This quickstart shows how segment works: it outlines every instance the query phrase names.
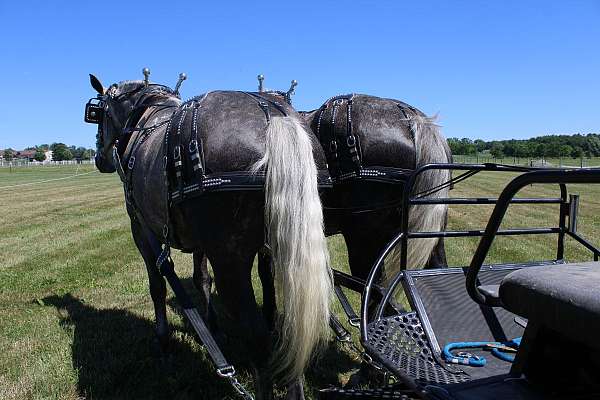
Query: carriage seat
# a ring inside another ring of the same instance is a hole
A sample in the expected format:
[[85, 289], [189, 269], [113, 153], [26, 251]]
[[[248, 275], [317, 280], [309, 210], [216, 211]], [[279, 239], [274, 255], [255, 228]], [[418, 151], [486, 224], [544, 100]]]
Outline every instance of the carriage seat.
[[524, 268], [511, 273], [504, 277], [499, 288], [499, 295], [505, 308], [516, 314], [542, 324], [547, 327], [574, 340], [600, 349], [600, 262], [583, 262], [550, 266], [540, 266]]

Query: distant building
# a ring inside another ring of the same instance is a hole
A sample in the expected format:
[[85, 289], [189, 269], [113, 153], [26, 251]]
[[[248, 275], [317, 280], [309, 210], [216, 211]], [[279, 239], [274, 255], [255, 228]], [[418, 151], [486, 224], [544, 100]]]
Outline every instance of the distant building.
[[53, 151], [49, 150], [47, 151], [45, 151], [45, 157], [44, 163], [50, 162], [54, 159], [52, 157]]
[[14, 157], [14, 158], [21, 159], [25, 159], [29, 161], [34, 161], [35, 157], [36, 151], [35, 149], [31, 150], [27, 150], [17, 151]]

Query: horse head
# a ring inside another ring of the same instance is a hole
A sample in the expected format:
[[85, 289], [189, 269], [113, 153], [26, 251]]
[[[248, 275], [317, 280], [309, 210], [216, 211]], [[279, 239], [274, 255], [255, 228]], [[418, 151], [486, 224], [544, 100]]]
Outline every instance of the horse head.
[[[171, 97], [178, 97], [177, 93], [166, 86], [148, 83], [147, 76], [145, 80], [124, 81], [113, 84], [106, 89], [98, 78], [90, 73], [90, 82], [92, 86], [98, 93], [96, 98], [90, 100], [86, 106], [86, 122], [98, 124], [95, 161], [96, 166], [100, 172], [109, 173], [115, 172], [116, 166], [113, 155], [117, 145], [127, 134], [126, 129], [133, 113], [140, 105], [142, 98], [147, 94], [159, 94]], [[121, 143], [122, 147], [127, 143]]]

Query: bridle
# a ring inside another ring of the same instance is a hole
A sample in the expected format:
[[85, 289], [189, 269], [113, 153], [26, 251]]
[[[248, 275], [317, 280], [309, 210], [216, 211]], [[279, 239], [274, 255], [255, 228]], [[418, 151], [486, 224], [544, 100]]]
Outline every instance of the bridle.
[[[98, 128], [96, 136], [96, 157], [104, 158], [104, 154], [100, 149], [104, 147], [104, 143], [103, 132], [106, 118], [116, 133], [112, 139], [109, 148], [112, 147], [112, 154], [114, 166], [118, 169], [120, 165], [117, 148], [120, 140], [129, 133], [127, 129], [131, 122], [131, 117], [144, 106], [140, 104], [144, 94], [161, 94], [172, 95], [179, 98], [179, 95], [167, 86], [158, 84], [152, 84], [142, 85], [134, 89], [115, 95], [112, 93], [118, 88], [117, 84], [113, 84], [107, 89], [105, 94], [99, 94], [94, 98], [89, 99], [85, 107], [84, 121], [88, 123], [98, 124]], [[118, 125], [118, 120], [112, 114], [110, 110], [109, 103], [115, 102], [119, 103], [139, 93], [141, 93], [131, 109], [125, 122], [122, 127]]]

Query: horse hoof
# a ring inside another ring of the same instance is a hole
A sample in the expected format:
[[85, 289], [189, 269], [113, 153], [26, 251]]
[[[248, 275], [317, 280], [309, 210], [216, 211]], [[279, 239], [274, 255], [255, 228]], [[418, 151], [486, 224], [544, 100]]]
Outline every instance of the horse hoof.
[[287, 393], [285, 399], [286, 400], [305, 400], [304, 391], [303, 385], [300, 383], [296, 383], [287, 388]]
[[351, 376], [349, 378], [347, 382], [343, 386], [344, 389], [352, 389], [357, 388], [364, 384], [365, 380], [361, 370], [359, 369], [355, 369]]
[[160, 359], [166, 357], [169, 353], [169, 339], [167, 336], [161, 337], [163, 336], [158, 336], [153, 339], [151, 347], [152, 347], [152, 352], [156, 358]]
[[382, 374], [374, 369], [370, 366], [364, 363], [362, 363], [360, 367], [351, 375], [347, 382], [343, 387], [347, 389], [358, 388], [367, 385], [381, 385], [381, 380]]

